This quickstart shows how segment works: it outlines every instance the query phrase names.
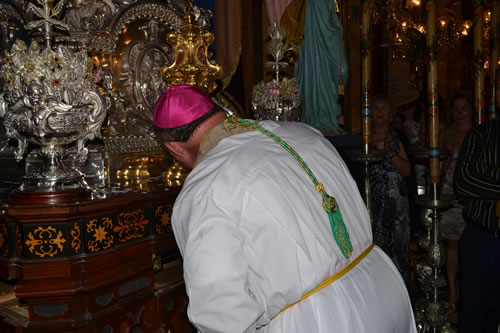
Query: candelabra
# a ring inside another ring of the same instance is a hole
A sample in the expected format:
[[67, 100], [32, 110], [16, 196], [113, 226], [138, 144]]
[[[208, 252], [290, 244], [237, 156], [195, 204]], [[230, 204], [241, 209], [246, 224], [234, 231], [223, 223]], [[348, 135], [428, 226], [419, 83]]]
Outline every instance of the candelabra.
[[[427, 31], [425, 20], [423, 0], [408, 0], [402, 5], [400, 1], [394, 0], [385, 1], [381, 0], [371, 0], [372, 4], [371, 18], [373, 23], [384, 23], [392, 41], [392, 46], [395, 53], [402, 52], [404, 55], [412, 45], [416, 34], [426, 35]], [[468, 35], [472, 26], [472, 21], [461, 19], [459, 1], [455, 0], [446, 0], [439, 3], [437, 10], [437, 29], [439, 32], [437, 42], [440, 51], [447, 52], [454, 48], [459, 39]]]
[[445, 262], [444, 254], [439, 239], [439, 210], [449, 207], [453, 200], [452, 196], [439, 195], [434, 186], [431, 195], [423, 195], [418, 197], [417, 202], [424, 210], [423, 222], [429, 232], [427, 235], [430, 239], [426, 238], [422, 239], [419, 244], [427, 247], [426, 252], [425, 262], [419, 265], [420, 272], [418, 274], [420, 286], [424, 294], [425, 299], [416, 305], [417, 321], [420, 332], [434, 332], [443, 331], [444, 327], [448, 326], [446, 322], [447, 318], [447, 303], [441, 299], [444, 294], [443, 289], [447, 284], [446, 279], [442, 272], [442, 268]]

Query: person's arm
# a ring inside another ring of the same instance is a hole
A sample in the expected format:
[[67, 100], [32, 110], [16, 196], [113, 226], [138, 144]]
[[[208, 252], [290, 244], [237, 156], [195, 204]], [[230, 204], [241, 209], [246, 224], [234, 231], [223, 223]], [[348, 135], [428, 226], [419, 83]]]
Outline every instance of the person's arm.
[[[488, 144], [481, 139], [481, 133], [477, 129], [473, 128], [466, 136], [462, 144], [455, 172], [455, 183], [457, 194], [461, 196], [477, 198], [488, 200], [500, 200], [500, 176], [499, 167], [494, 161], [481, 156]], [[485, 165], [489, 160], [492, 165]], [[487, 129], [482, 127], [481, 130]]]
[[402, 176], [406, 177], [410, 176], [411, 172], [411, 166], [408, 157], [404, 148], [402, 144], [400, 144], [399, 151], [400, 152], [389, 152], [389, 157], [399, 170]]
[[249, 289], [248, 274], [248, 266], [243, 251], [244, 241], [237, 227], [237, 221], [224, 206], [209, 195], [197, 195], [184, 198], [177, 206], [173, 217], [176, 239], [183, 255], [184, 267], [184, 278], [189, 299], [188, 315], [190, 320], [199, 332], [256, 332], [256, 320], [264, 313], [264, 306], [258, 302]]
[[440, 145], [441, 143], [441, 153], [444, 154], [448, 154], [448, 156], [446, 160], [442, 160], [441, 163], [440, 173], [442, 176], [445, 175], [453, 159], [453, 145], [450, 140], [448, 131], [445, 130], [442, 135], [440, 139], [441, 140]]
[[499, 180], [500, 178], [500, 165], [495, 165], [497, 166], [491, 166], [486, 170], [485, 174], [489, 177]]

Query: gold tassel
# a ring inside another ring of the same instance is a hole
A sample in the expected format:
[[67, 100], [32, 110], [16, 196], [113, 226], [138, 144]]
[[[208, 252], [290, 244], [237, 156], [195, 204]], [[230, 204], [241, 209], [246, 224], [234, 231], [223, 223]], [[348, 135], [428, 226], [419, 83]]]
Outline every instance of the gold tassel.
[[342, 77], [342, 75], [341, 75], [339, 80], [338, 87], [338, 96], [344, 96], [345, 93], [345, 89]]

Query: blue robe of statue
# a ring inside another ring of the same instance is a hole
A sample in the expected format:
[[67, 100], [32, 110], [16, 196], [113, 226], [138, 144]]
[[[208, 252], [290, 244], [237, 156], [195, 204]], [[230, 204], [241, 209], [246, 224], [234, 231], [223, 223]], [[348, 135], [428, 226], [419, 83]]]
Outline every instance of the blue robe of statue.
[[340, 21], [336, 12], [334, 0], [306, 0], [306, 13], [304, 31], [304, 41], [300, 47], [299, 57], [295, 64], [294, 73], [299, 85], [302, 102], [302, 121], [320, 130], [331, 130], [342, 134], [342, 130], [339, 126], [337, 119], [341, 114], [341, 109], [338, 103], [338, 85], [341, 69], [343, 82], [347, 85], [347, 58], [342, 37], [343, 33]]

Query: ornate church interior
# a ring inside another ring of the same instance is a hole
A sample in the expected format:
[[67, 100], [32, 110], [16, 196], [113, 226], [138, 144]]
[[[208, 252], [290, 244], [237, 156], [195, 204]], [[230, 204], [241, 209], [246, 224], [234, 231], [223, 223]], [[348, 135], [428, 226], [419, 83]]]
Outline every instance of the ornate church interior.
[[[171, 226], [172, 208], [189, 172], [154, 137], [153, 114], [158, 97], [172, 85], [187, 84], [202, 88], [222, 109], [246, 119], [303, 122], [319, 130], [339, 152], [354, 178], [373, 223], [374, 242], [386, 226], [376, 226], [379, 220], [393, 219], [405, 224], [407, 236], [402, 253], [407, 266], [396, 264], [409, 292], [418, 332], [458, 332], [460, 303], [457, 231], [447, 237], [450, 226], [441, 223], [458, 218], [444, 214], [451, 208], [462, 218], [448, 170], [461, 141], [471, 128], [496, 118], [496, 69], [500, 61], [498, 51], [500, 10], [498, 1], [442, 0], [328, 0], [329, 13], [308, 9], [313, 0], [0, 0], [0, 201], [0, 332], [197, 332], [188, 319], [182, 260]], [[381, 207], [387, 198], [373, 178], [388, 171], [376, 166], [394, 158], [380, 134], [388, 128], [400, 136], [407, 166], [395, 163], [391, 171], [402, 175], [404, 191], [405, 211], [383, 211]], [[385, 121], [380, 110], [385, 103], [391, 110]], [[460, 100], [469, 110], [456, 111]], [[455, 114], [470, 116], [465, 121]]]

